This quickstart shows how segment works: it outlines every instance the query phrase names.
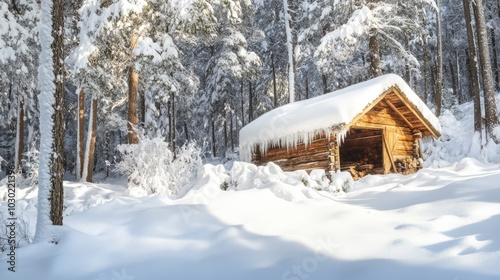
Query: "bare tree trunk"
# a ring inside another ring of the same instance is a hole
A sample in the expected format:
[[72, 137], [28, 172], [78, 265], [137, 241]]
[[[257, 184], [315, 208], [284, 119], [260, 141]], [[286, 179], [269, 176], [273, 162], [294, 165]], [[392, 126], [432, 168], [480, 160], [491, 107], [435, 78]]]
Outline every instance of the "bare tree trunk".
[[172, 150], [174, 157], [175, 160], [176, 156], [176, 128], [175, 101], [175, 96], [173, 92], [169, 93], [171, 94], [171, 121], [172, 119], [171, 126], [171, 137], [172, 141], [171, 144]]
[[[135, 71], [134, 65], [129, 66], [128, 94], [128, 133], [127, 137], [128, 141], [128, 144], [139, 144], [139, 139], [137, 134], [138, 116], [138, 75]], [[131, 39], [131, 43], [130, 47], [132, 51], [136, 47], [138, 38], [134, 35]]]
[[436, 109], [436, 115], [439, 116], [441, 115], [442, 105], [443, 81], [443, 61], [442, 42], [441, 9], [440, 0], [436, 0], [436, 4], [438, 9], [437, 12], [437, 42], [438, 46], [437, 63], [437, 80], [435, 97]]
[[88, 121], [91, 122], [91, 132], [90, 139], [90, 143], [88, 153], [88, 157], [87, 172], [86, 181], [89, 182], [93, 182], [93, 173], [94, 161], [95, 149], [97, 130], [97, 99], [93, 97], [92, 104], [92, 119]]
[[16, 136], [17, 140], [15, 161], [15, 172], [19, 172], [20, 171], [22, 167], [21, 162], [22, 164], [22, 154], [24, 146], [24, 101], [23, 97], [19, 94], [19, 104], [17, 120], [17, 129]]
[[252, 84], [250, 80], [249, 82], [249, 105], [248, 114], [248, 118], [249, 124], [252, 120], [253, 122], [253, 95]]
[[65, 96], [64, 83], [65, 72], [64, 65], [64, 0], [53, 0], [52, 3], [52, 36], [54, 40], [52, 43], [55, 84], [55, 100], [54, 125], [53, 129], [54, 141], [53, 146], [55, 154], [52, 158], [52, 191], [50, 196], [51, 208], [50, 219], [54, 225], [63, 225], [63, 202], [64, 198], [63, 189], [63, 181], [65, 169], [64, 166], [64, 115], [64, 100]]
[[240, 87], [241, 106], [241, 115], [242, 123], [242, 127], [245, 126], [244, 105], [244, 101], [243, 84], [243, 80], [241, 80]]
[[482, 113], [480, 95], [479, 73], [477, 59], [477, 54], [474, 36], [474, 31], [472, 25], [472, 18], [470, 8], [470, 0], [463, 0], [463, 4], [467, 31], [468, 40], [468, 44], [470, 51], [468, 54], [470, 77], [470, 82], [472, 91], [471, 94], [473, 98], [474, 102], [474, 130], [480, 133], [482, 139]]
[[380, 67], [380, 54], [378, 41], [376, 33], [377, 33], [376, 29], [372, 29], [369, 41], [370, 60], [371, 62], [370, 66], [372, 77], [377, 77], [381, 75], [382, 75], [382, 71]]
[[455, 61], [457, 74], [456, 75], [457, 90], [457, 94], [459, 102], [459, 104], [462, 104], [464, 102], [462, 90], [461, 75], [461, 70], [459, 60], [459, 55], [458, 51], [455, 51]]
[[187, 124], [188, 123], [184, 122], [184, 130], [186, 141], [187, 142], [189, 141], [189, 137]]
[[226, 150], [228, 146], [228, 138], [227, 123], [227, 119], [225, 118], [223, 123], [224, 129], [224, 146]]
[[290, 15], [289, 10], [288, 0], [283, 0], [284, 13], [285, 17], [285, 31], [287, 40], [286, 44], [288, 53], [288, 64], [289, 68], [288, 77], [289, 102], [290, 103], [295, 102], [295, 86], [296, 76], [295, 53], [295, 46], [291, 26], [291, 22], [292, 20]]
[[306, 97], [304, 98], [309, 99], [309, 84], [308, 77], [306, 74], [305, 87], [306, 87], [305, 90]]
[[476, 26], [478, 37], [478, 50], [481, 62], [481, 71], [482, 75], [484, 96], [485, 112], [485, 120], [486, 130], [489, 136], [493, 140], [497, 143], [500, 141], [493, 132], [494, 130], [499, 124], [497, 113], [496, 102], [494, 92], [494, 86], [490, 56], [488, 42], [486, 25], [482, 0], [476, 0], [473, 4], [474, 15], [476, 20]]
[[275, 64], [274, 59], [274, 53], [272, 53], [271, 56], [272, 63], [271, 65], [272, 69], [273, 83], [273, 90], [274, 108], [278, 107], [278, 100], [276, 84]]
[[142, 91], [139, 93], [140, 97], [140, 106], [141, 110], [140, 121], [142, 128], [145, 128], [145, 122], [146, 108], [145, 103], [146, 105], [146, 97], [144, 91]]
[[211, 133], [212, 131], [212, 156], [215, 157], [216, 157], [216, 147], [215, 130], [215, 122], [212, 116]]
[[234, 152], [234, 143], [233, 126], [233, 113], [231, 113], [230, 124], [230, 131], [231, 147], [231, 151]]
[[[323, 93], [324, 94], [329, 93], [330, 91], [328, 88], [328, 83], [327, 76], [324, 74], [322, 74]], [[322, 35], [323, 37], [327, 34], [329, 27], [330, 29], [330, 24], [327, 23], [322, 29]]]
[[77, 153], [77, 171], [76, 173], [78, 181], [82, 178], [82, 174], [84, 163], [84, 149], [85, 151], [84, 144], [84, 118], [85, 110], [84, 112], [85, 96], [85, 92], [83, 88], [80, 91], [78, 98], [78, 127], [77, 132], [78, 136]]
[[495, 88], [496, 90], [500, 90], [500, 77], [499, 73], [498, 60], [496, 42], [496, 38], [495, 29], [493, 28], [491, 28], [491, 40], [493, 59], [493, 69], [495, 80]]
[[422, 38], [423, 58], [423, 66], [424, 86], [424, 91], [423, 95], [424, 99], [424, 103], [427, 103], [428, 99], [428, 56], [427, 43], [426, 34], [422, 34]]

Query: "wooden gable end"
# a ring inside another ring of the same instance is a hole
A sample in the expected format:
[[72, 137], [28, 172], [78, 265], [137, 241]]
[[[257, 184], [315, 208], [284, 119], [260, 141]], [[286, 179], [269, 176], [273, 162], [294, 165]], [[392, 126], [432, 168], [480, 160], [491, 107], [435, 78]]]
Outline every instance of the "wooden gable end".
[[426, 120], [420, 112], [401, 92], [396, 86], [393, 86], [368, 106], [366, 107], [364, 111], [357, 115], [348, 126], [351, 127], [359, 127], [357, 126], [379, 128], [383, 126], [389, 126], [406, 127], [412, 130], [417, 130], [421, 132], [423, 137], [428, 136], [432, 136], [436, 138], [440, 137], [440, 132], [433, 128], [431, 124]]

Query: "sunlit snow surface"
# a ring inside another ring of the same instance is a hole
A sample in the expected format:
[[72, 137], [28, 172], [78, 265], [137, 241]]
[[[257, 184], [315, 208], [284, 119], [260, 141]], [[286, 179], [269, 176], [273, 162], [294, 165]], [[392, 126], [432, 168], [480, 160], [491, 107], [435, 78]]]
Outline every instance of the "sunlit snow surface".
[[[64, 225], [59, 231], [58, 244], [44, 243], [32, 244], [17, 250], [17, 265], [15, 273], [7, 271], [5, 252], [0, 256], [0, 279], [289, 279], [500, 279], [500, 165], [487, 165], [470, 158], [466, 158], [446, 168], [427, 168], [412, 175], [367, 176], [356, 183], [354, 189], [347, 193], [330, 193], [304, 187], [300, 173], [283, 173], [274, 165], [259, 168], [240, 162], [232, 170], [221, 166], [205, 165], [197, 179], [179, 200], [158, 196], [131, 198], [125, 195], [125, 181], [96, 184], [65, 183], [66, 207]], [[36, 215], [36, 198], [29, 194], [26, 199], [20, 199], [18, 205], [34, 223]], [[230, 181], [230, 191], [221, 191], [222, 181]], [[25, 196], [27, 192], [21, 190], [18, 196]]]

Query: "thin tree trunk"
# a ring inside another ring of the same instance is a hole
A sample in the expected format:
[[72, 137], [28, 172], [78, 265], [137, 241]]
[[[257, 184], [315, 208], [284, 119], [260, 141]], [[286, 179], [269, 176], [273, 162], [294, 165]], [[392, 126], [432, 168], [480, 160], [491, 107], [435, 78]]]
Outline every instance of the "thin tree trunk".
[[184, 130], [186, 141], [187, 142], [189, 142], [189, 137], [187, 124], [188, 123], [184, 122]]
[[94, 114], [93, 105], [94, 96], [92, 95], [91, 97], [92, 99], [88, 125], [87, 130], [87, 135], [85, 147], [84, 162], [82, 169], [83, 169], [82, 174], [81, 181], [87, 181], [90, 161], [89, 163], [92, 138], [93, 126], [93, 120], [95, 116]]
[[171, 131], [171, 135], [172, 143], [171, 143], [174, 160], [176, 157], [176, 127], [175, 100], [175, 96], [173, 92], [171, 92], [171, 116], [172, 122]]
[[496, 38], [495, 29], [493, 28], [491, 28], [491, 40], [493, 59], [493, 70], [495, 78], [495, 88], [496, 90], [500, 90], [500, 77], [499, 73], [498, 60], [496, 42]]
[[[328, 88], [328, 83], [327, 76], [324, 74], [322, 74], [323, 93], [324, 94], [328, 93], [330, 92]], [[329, 27], [330, 29], [330, 25], [328, 22], [327, 24], [323, 26], [322, 31], [322, 35], [323, 37], [327, 34]]]
[[77, 176], [77, 180], [80, 180], [82, 178], [82, 174], [84, 163], [84, 150], [85, 152], [84, 143], [84, 118], [85, 110], [84, 112], [85, 96], [85, 92], [83, 88], [80, 91], [78, 98], [78, 120], [77, 125], [78, 123], [77, 136], [78, 140], [77, 149], [77, 170], [76, 174]]
[[223, 125], [224, 127], [224, 146], [226, 150], [228, 146], [228, 138], [227, 123], [227, 119], [224, 119]]
[[427, 103], [428, 99], [428, 54], [427, 45], [426, 34], [422, 34], [422, 38], [423, 58], [423, 66], [424, 86], [424, 91], [423, 95], [424, 99], [424, 103]]
[[240, 88], [241, 104], [241, 115], [242, 123], [242, 127], [245, 126], [244, 105], [244, 101], [243, 84], [243, 80], [241, 80], [240, 84]]
[[22, 154], [24, 146], [24, 123], [25, 125], [24, 118], [24, 100], [22, 96], [20, 94], [19, 99], [19, 104], [17, 122], [17, 128], [16, 139], [17, 137], [16, 143], [17, 143], [16, 147], [15, 168], [15, 172], [19, 172], [20, 171], [22, 167], [21, 162], [22, 164]]
[[110, 138], [110, 132], [108, 128], [106, 128], [105, 133], [105, 151], [106, 169], [106, 178], [110, 177], [109, 176], [109, 172], [110, 154], [111, 147]]
[[295, 100], [295, 86], [296, 74], [295, 57], [294, 48], [295, 48], [292, 31], [291, 26], [291, 17], [289, 11], [288, 0], [283, 0], [284, 13], [285, 17], [285, 31], [287, 40], [286, 45], [287, 45], [288, 59], [288, 65], [289, 69], [288, 76], [289, 103], [293, 103]]
[[459, 102], [459, 104], [462, 104], [464, 102], [463, 97], [462, 91], [461, 74], [461, 70], [459, 60], [459, 55], [458, 51], [455, 51], [455, 56], [456, 72], [457, 72], [456, 76], [457, 90], [457, 94]]
[[274, 53], [271, 54], [271, 59], [272, 63], [271, 65], [272, 69], [273, 83], [273, 90], [274, 108], [277, 108], [278, 106], [278, 99], [277, 92], [276, 81], [275, 66], [274, 57]]
[[305, 87], [306, 87], [305, 89], [306, 99], [309, 99], [309, 84], [308, 77], [306, 74]]
[[472, 91], [471, 94], [473, 98], [474, 102], [474, 130], [480, 133], [482, 139], [482, 113], [480, 95], [479, 73], [478, 66], [476, 46], [474, 36], [474, 31], [472, 25], [472, 18], [470, 8], [470, 0], [463, 0], [463, 4], [465, 17], [468, 41], [468, 45], [470, 50], [467, 54], [469, 62], [470, 80], [471, 87]]
[[249, 124], [252, 120], [253, 122], [253, 95], [252, 84], [250, 80], [249, 83], [249, 103], [248, 116]]
[[[128, 141], [128, 144], [138, 144], [139, 140], [137, 132], [138, 118], [138, 83], [139, 77], [135, 70], [134, 65], [129, 66], [128, 94], [128, 129], [128, 133], [127, 137]], [[131, 39], [130, 49], [132, 50], [136, 47], [138, 38], [134, 35]]]
[[138, 94], [140, 94], [140, 98], [141, 116], [140, 121], [142, 128], [145, 128], [145, 122], [146, 108], [145, 103], [146, 105], [146, 96], [143, 90]]
[[216, 157], [216, 147], [215, 130], [215, 122], [212, 118], [211, 128], [213, 129], [211, 129], [212, 135], [212, 156], [215, 157]]
[[233, 113], [231, 113], [230, 124], [230, 131], [231, 147], [231, 151], [234, 152], [234, 143], [233, 126]]
[[494, 130], [499, 124], [497, 113], [496, 102], [494, 92], [494, 86], [490, 56], [488, 42], [486, 25], [482, 0], [476, 0], [473, 4], [474, 15], [476, 20], [476, 26], [478, 37], [478, 47], [481, 63], [481, 69], [483, 85], [485, 112], [485, 123], [488, 136], [497, 143], [500, 141], [493, 132]]
[[93, 174], [94, 160], [95, 150], [97, 127], [97, 99], [93, 97], [92, 104], [91, 112], [92, 117], [89, 121], [89, 124], [91, 121], [91, 131], [89, 128], [89, 132], [91, 132], [90, 137], [90, 141], [88, 148], [88, 161], [86, 168], [87, 168], [86, 181], [89, 182], [93, 182]]
[[437, 12], [437, 42], [438, 46], [437, 63], [437, 80], [435, 97], [436, 109], [436, 115], [439, 116], [441, 115], [442, 105], [443, 81], [443, 58], [442, 43], [441, 10], [440, 0], [436, 0], [436, 4], [438, 9]]

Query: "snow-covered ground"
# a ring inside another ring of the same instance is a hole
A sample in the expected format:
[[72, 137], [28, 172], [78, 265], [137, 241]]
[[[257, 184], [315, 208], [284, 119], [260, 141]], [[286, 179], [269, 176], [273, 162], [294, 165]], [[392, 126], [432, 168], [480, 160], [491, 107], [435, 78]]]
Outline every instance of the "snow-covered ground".
[[[357, 182], [354, 189], [347, 193], [333, 193], [307, 188], [292, 176], [285, 177], [272, 166], [256, 169], [244, 164], [239, 169], [247, 171], [241, 187], [254, 180], [260, 188], [224, 191], [219, 188], [228, 171], [221, 166], [206, 165], [192, 188], [182, 198], [174, 200], [160, 196], [133, 198], [126, 196], [124, 181], [99, 184], [66, 183], [66, 216], [56, 244], [44, 243], [34, 244], [18, 249], [16, 273], [7, 271], [5, 252], [0, 257], [0, 279], [500, 279], [500, 164], [484, 164], [468, 157], [446, 168], [427, 168], [413, 175], [368, 176]], [[33, 198], [20, 199], [18, 205], [33, 222], [36, 216]]]
[[[489, 142], [482, 150], [473, 148], [471, 106], [467, 104], [456, 108], [455, 116], [446, 112], [440, 119], [444, 135], [437, 141], [425, 143], [424, 150], [428, 156], [425, 169], [411, 175], [368, 176], [356, 182], [348, 192], [336, 192], [322, 180], [320, 173], [308, 175], [303, 172], [285, 173], [272, 163], [262, 168], [237, 161], [231, 166], [204, 164], [195, 181], [182, 189], [178, 199], [157, 195], [141, 197], [130, 196], [126, 188], [126, 179], [111, 179], [95, 184], [65, 181], [65, 226], [57, 228], [55, 243], [39, 243], [26, 245], [16, 251], [16, 272], [7, 271], [7, 252], [0, 253], [0, 279], [100, 279], [104, 280], [175, 279], [402, 279], [500, 279], [500, 146]], [[18, 216], [29, 223], [25, 224], [29, 235], [33, 235], [36, 218], [36, 189], [24, 188], [17, 191]], [[0, 213], [6, 213], [6, 189], [0, 185]]]

